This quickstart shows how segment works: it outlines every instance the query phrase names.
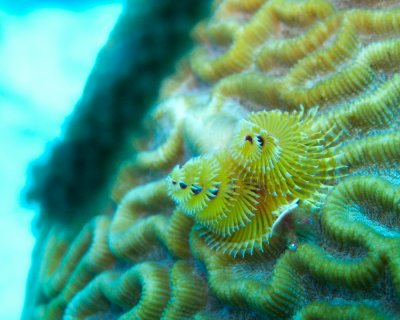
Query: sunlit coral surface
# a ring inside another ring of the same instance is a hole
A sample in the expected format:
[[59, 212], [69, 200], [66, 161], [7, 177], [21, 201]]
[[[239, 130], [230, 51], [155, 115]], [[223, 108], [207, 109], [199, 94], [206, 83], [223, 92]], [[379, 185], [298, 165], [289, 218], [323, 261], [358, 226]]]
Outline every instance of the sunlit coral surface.
[[400, 97], [400, 3], [396, 1], [248, 0], [215, 1], [210, 18], [198, 24], [192, 34], [198, 46], [179, 63], [177, 73], [164, 81], [157, 104], [146, 119], [150, 134], [135, 143], [144, 149], [122, 166], [111, 197], [118, 205], [113, 214], [97, 216], [78, 232], [55, 226], [46, 241], [46, 253], [40, 273], [40, 286], [33, 317], [38, 319], [314, 319], [399, 319], [400, 291], [400, 135], [399, 131]]

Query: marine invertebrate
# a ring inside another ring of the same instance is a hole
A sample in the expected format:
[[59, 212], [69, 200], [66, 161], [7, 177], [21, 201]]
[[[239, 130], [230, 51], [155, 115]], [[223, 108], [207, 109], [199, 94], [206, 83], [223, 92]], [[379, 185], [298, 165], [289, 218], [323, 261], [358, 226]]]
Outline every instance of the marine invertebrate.
[[204, 227], [203, 234], [208, 244], [212, 247], [232, 254], [252, 252], [254, 248], [262, 250], [273, 234], [275, 224], [299, 204], [317, 207], [323, 195], [323, 189], [328, 186], [326, 182], [337, 177], [339, 169], [344, 167], [337, 152], [336, 141], [341, 137], [334, 126], [326, 132], [319, 130], [315, 117], [317, 109], [312, 109], [305, 116], [303, 111], [290, 113], [276, 110], [268, 112], [256, 112], [240, 122], [227, 148], [213, 154], [192, 159], [182, 167], [175, 167], [167, 180], [169, 194], [183, 212], [193, 217], [198, 224]]
[[198, 158], [190, 161], [181, 168], [177, 166], [168, 178], [168, 188], [171, 198], [177, 202], [179, 208], [187, 214], [194, 217], [197, 222], [210, 228], [216, 233], [224, 236], [229, 235], [236, 230], [250, 221], [256, 210], [257, 200], [259, 196], [257, 187], [249, 182], [239, 180], [237, 176], [231, 159], [225, 157], [224, 154]]
[[230, 154], [245, 175], [256, 181], [260, 186], [264, 187], [269, 194], [275, 196], [289, 196], [293, 198], [304, 199], [323, 187], [323, 181], [335, 176], [335, 172], [339, 169], [340, 163], [339, 156], [335, 152], [335, 142], [341, 137], [334, 126], [323, 132], [317, 128], [315, 116], [317, 109], [312, 109], [305, 116], [303, 111], [291, 113], [276, 111], [253, 113], [244, 121], [239, 124], [239, 131], [233, 138], [232, 144], [229, 148]]
[[[400, 7], [397, 1], [293, 0], [216, 0], [211, 16], [196, 27], [192, 34], [198, 46], [179, 64], [177, 73], [166, 80], [160, 91], [160, 100], [148, 116], [149, 137], [134, 141], [144, 149], [125, 163], [114, 186], [113, 199], [119, 204], [110, 216], [111, 222], [103, 241], [112, 260], [108, 266], [91, 259], [99, 267], [77, 287], [72, 280], [82, 267], [86, 245], [75, 251], [73, 244], [81, 239], [75, 230], [65, 243], [58, 232], [44, 242], [57, 253], [43, 263], [39, 298], [33, 306], [37, 317], [127, 317], [175, 319], [349, 319], [356, 317], [370, 319], [399, 319], [399, 230], [400, 140], [398, 131], [400, 120], [400, 87], [398, 65], [400, 57]], [[74, 290], [63, 291], [60, 286], [65, 283]], [[293, 246], [287, 247], [287, 240], [296, 240]], [[160, 297], [157, 306], [150, 298]]]

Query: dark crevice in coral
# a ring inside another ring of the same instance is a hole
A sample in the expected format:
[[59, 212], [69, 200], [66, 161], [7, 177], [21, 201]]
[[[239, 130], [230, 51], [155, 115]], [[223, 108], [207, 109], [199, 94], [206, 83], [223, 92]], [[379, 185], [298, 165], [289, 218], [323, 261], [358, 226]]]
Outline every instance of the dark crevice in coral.
[[365, 303], [372, 306], [379, 306], [380, 309], [385, 311], [389, 314], [393, 314], [394, 318], [392, 319], [397, 319], [400, 315], [398, 307], [398, 301], [394, 295], [394, 291], [392, 281], [387, 271], [385, 271], [377, 284], [375, 284], [367, 290], [354, 290], [337, 286], [324, 282], [320, 282], [308, 274], [301, 276], [302, 283], [305, 289], [308, 294], [306, 299], [301, 306], [298, 306], [298, 310], [314, 301], [327, 301], [335, 303], [350, 303], [350, 301]]
[[345, 243], [340, 243], [332, 239], [328, 236], [324, 234], [319, 229], [318, 234], [318, 246], [320, 247], [330, 255], [335, 258], [345, 260], [352, 261], [359, 260], [365, 257], [368, 253], [368, 249], [360, 243], [352, 243], [348, 241]]
[[369, 219], [368, 224], [374, 225], [376, 228], [380, 228], [389, 229], [392, 231], [400, 232], [400, 213], [398, 209], [398, 203], [393, 203], [393, 208], [384, 208], [383, 206], [377, 205], [376, 201], [366, 199], [358, 202], [358, 208], [360, 213], [368, 219]]
[[386, 8], [384, 9], [393, 8], [397, 8], [399, 5], [398, 0], [355, 0], [357, 1], [351, 0], [334, 0], [333, 3], [334, 3], [336, 8], [343, 10], [344, 9], [365, 8], [365, 9], [380, 8]]
[[100, 312], [96, 314], [90, 316], [85, 319], [89, 320], [116, 320], [120, 318], [125, 312], [125, 310], [119, 306], [114, 304], [111, 304], [108, 310], [104, 312]]
[[278, 260], [272, 259], [266, 259], [263, 261], [253, 261], [240, 263], [236, 263], [232, 268], [232, 271], [238, 279], [242, 279], [260, 281], [265, 281], [270, 278], [272, 274], [277, 261]]

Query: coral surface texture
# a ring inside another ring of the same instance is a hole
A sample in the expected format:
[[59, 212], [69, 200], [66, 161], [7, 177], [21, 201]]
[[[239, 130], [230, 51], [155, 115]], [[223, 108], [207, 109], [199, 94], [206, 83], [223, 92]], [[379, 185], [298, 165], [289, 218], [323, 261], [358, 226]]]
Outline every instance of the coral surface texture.
[[195, 48], [178, 62], [175, 73], [163, 81], [157, 101], [145, 117], [145, 133], [133, 139], [132, 157], [122, 163], [115, 175], [108, 208], [78, 226], [51, 225], [41, 239], [43, 254], [37, 274], [37, 285], [30, 315], [31, 319], [208, 319], [327, 319], [400, 319], [400, 0], [214, 0], [209, 17], [197, 24], [192, 32]]

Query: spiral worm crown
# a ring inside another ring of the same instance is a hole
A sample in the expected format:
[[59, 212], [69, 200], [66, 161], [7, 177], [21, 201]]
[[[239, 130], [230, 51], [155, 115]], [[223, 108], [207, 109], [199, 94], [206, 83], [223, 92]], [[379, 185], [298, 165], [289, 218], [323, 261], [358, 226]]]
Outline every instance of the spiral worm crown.
[[319, 190], [327, 186], [326, 181], [335, 177], [341, 165], [335, 147], [336, 141], [340, 134], [333, 126], [326, 134], [317, 128], [315, 116], [317, 109], [312, 109], [306, 114], [302, 111], [290, 113], [276, 110], [268, 112], [264, 111], [251, 114], [248, 118], [240, 121], [229, 146], [217, 153], [205, 155], [191, 160], [181, 167], [177, 165], [168, 177], [168, 193], [184, 213], [194, 217], [197, 223], [203, 227], [202, 233], [210, 246], [232, 254], [252, 252], [254, 248], [262, 249], [272, 235], [274, 223], [279, 222], [283, 215], [294, 209], [301, 200], [317, 204], [316, 196]]

